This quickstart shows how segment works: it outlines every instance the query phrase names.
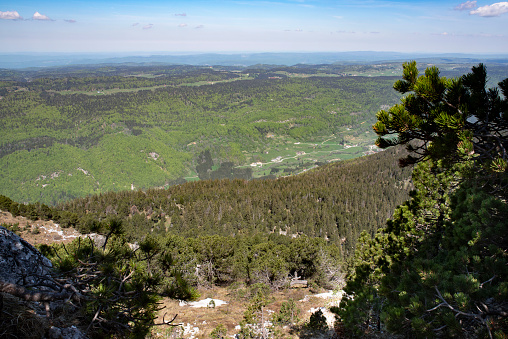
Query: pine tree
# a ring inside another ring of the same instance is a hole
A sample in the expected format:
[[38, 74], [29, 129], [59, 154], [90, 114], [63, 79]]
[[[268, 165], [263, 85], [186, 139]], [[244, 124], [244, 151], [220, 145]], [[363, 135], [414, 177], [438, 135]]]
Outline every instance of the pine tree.
[[404, 143], [412, 153], [400, 161], [403, 166], [418, 163], [413, 172], [414, 191], [408, 201], [396, 209], [392, 219], [371, 239], [364, 233], [358, 243], [355, 261], [349, 274], [346, 289], [347, 295], [342, 303], [340, 312], [343, 324], [349, 331], [363, 334], [366, 330], [383, 329], [409, 337], [505, 337], [508, 332], [508, 254], [508, 218], [506, 156], [508, 127], [507, 123], [506, 98], [508, 79], [499, 84], [505, 96], [502, 100], [496, 90], [485, 90], [486, 72], [482, 65], [473, 68], [471, 73], [459, 79], [448, 80], [438, 76], [439, 70], [434, 67], [427, 69], [424, 76], [419, 77], [415, 62], [404, 65], [404, 78], [393, 86], [401, 93], [410, 93], [402, 99], [402, 104], [378, 113], [378, 121], [373, 127], [379, 135], [378, 144], [383, 147]]
[[377, 113], [377, 122], [373, 127], [378, 136], [377, 145], [383, 148], [404, 143], [412, 153], [401, 161], [402, 165], [414, 164], [427, 158], [442, 159], [451, 162], [470, 160], [485, 162], [485, 166], [497, 172], [506, 170], [508, 158], [508, 139], [505, 134], [508, 129], [508, 78], [498, 84], [504, 97], [500, 98], [498, 88], [486, 89], [487, 77], [486, 67], [482, 64], [472, 68], [472, 72], [456, 79], [449, 79], [439, 76], [439, 69], [435, 67], [427, 68], [424, 75], [420, 76], [415, 61], [403, 64], [403, 79], [394, 83], [394, 89], [404, 95], [400, 104], [394, 106], [387, 111], [383, 110]]

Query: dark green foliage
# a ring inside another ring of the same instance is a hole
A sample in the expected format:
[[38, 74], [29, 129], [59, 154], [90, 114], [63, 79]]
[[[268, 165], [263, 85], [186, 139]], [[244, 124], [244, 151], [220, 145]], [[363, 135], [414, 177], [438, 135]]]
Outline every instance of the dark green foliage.
[[[396, 84], [396, 89], [406, 91], [410, 86], [421, 98], [408, 96], [405, 100], [416, 100], [411, 106], [416, 114], [424, 113], [429, 102], [440, 102], [442, 96], [465, 92], [461, 108], [474, 108], [477, 125], [483, 126], [484, 140], [478, 135], [470, 144], [475, 154], [460, 152], [460, 133], [477, 133], [476, 127], [468, 129], [457, 128], [439, 129], [432, 121], [408, 127], [397, 142], [410, 143], [420, 131], [438, 137], [421, 149], [421, 155], [431, 159], [416, 166], [413, 172], [415, 190], [411, 195], [411, 199], [396, 209], [392, 219], [372, 238], [365, 234], [359, 239], [354, 264], [348, 278], [346, 293], [339, 312], [344, 326], [352, 334], [361, 335], [367, 332], [387, 330], [407, 337], [504, 337], [508, 333], [507, 320], [508, 309], [506, 289], [508, 278], [508, 238], [506, 176], [506, 167], [491, 168], [493, 163], [503, 158], [504, 140], [494, 141], [489, 137], [504, 132], [496, 129], [503, 124], [499, 109], [502, 105], [491, 95], [477, 95], [485, 85], [485, 75], [483, 67], [474, 68], [472, 73], [462, 77], [463, 86], [459, 80], [449, 82], [438, 78], [436, 69], [429, 69], [424, 77], [416, 81], [415, 65], [406, 65], [404, 80]], [[381, 135], [386, 113], [380, 112], [378, 117], [382, 122], [374, 127]], [[440, 115], [440, 109], [436, 107], [432, 114]], [[395, 111], [401, 107], [391, 109], [395, 124]], [[492, 141], [490, 149], [481, 146]], [[445, 148], [443, 140], [450, 142]], [[422, 105], [417, 105], [418, 100], [423, 100]], [[400, 117], [406, 113], [399, 111]]]
[[507, 170], [507, 150], [508, 146], [506, 131], [508, 127], [508, 78], [498, 84], [504, 97], [499, 97], [499, 89], [486, 89], [487, 81], [487, 73], [484, 64], [473, 67], [471, 72], [459, 78], [449, 79], [439, 76], [439, 70], [436, 66], [427, 68], [424, 75], [419, 76], [415, 61], [403, 64], [404, 72], [403, 79], [396, 82], [393, 88], [404, 95], [401, 104], [393, 106], [389, 111], [383, 110], [377, 113], [378, 122], [373, 126], [378, 136], [377, 145], [384, 148], [398, 144], [405, 144], [412, 153], [401, 161], [401, 165], [410, 165], [428, 158], [441, 159], [448, 163], [472, 159], [483, 163], [489, 171], [500, 172]]
[[[78, 307], [79, 317], [79, 323], [86, 329], [87, 335], [97, 338], [129, 336], [135, 338], [141, 338], [145, 337], [157, 316], [158, 306], [161, 291], [165, 283], [163, 276], [168, 278], [172, 276], [168, 266], [165, 270], [160, 266], [154, 267], [153, 263], [157, 261], [164, 253], [153, 239], [147, 238], [140, 246], [140, 254], [131, 250], [120, 232], [122, 225], [118, 222], [112, 221], [108, 228], [107, 240], [102, 247], [97, 247], [91, 239], [76, 239], [73, 243], [66, 245], [41, 246], [40, 251], [51, 260], [67, 284], [72, 284], [81, 295]], [[173, 293], [171, 297], [185, 297], [192, 294], [189, 287], [181, 284], [177, 286], [171, 286]]]
[[315, 312], [311, 314], [308, 324], [307, 323], [307, 328], [311, 330], [323, 331], [327, 329], [328, 327], [327, 323], [326, 318], [323, 314], [321, 309], [320, 309]]
[[[294, 275], [298, 269], [299, 274], [308, 279], [313, 279], [325, 285], [330, 281], [321, 277], [326, 275], [321, 264], [324, 260], [331, 261], [339, 266], [342, 262], [342, 258], [335, 245], [328, 243], [321, 239], [295, 239], [279, 236], [277, 242], [266, 236], [258, 235], [254, 237], [246, 236], [226, 237], [216, 236], [203, 236], [192, 238], [184, 238], [168, 234], [161, 242], [171, 256], [174, 265], [181, 268], [185, 280], [195, 284], [209, 287], [214, 284], [233, 284], [239, 281], [245, 281], [252, 284], [248, 289], [238, 288], [234, 293], [240, 298], [250, 298], [260, 290], [266, 294], [269, 288], [279, 288], [286, 287], [289, 282], [289, 275]], [[299, 260], [293, 256], [294, 248], [299, 248], [304, 252], [308, 253], [308, 258], [313, 258], [313, 262], [307, 261], [296, 264]]]
[[227, 332], [227, 328], [223, 324], [219, 324], [210, 334], [210, 338], [215, 339], [222, 339], [226, 338]]
[[196, 171], [198, 174], [199, 178], [203, 180], [208, 178], [209, 180], [210, 176], [209, 172], [212, 171], [212, 168], [214, 164], [209, 150], [205, 150], [207, 151], [201, 153], [198, 157], [196, 161], [197, 163], [196, 167]]
[[389, 298], [383, 316], [388, 329], [398, 332], [435, 333], [437, 328], [442, 335], [448, 336], [472, 333], [483, 336], [500, 325], [499, 331], [506, 333], [500, 313], [504, 312], [506, 296], [502, 290], [508, 278], [506, 250], [507, 245], [506, 232], [507, 234], [506, 219], [508, 215], [508, 209], [505, 203], [476, 187], [462, 187], [452, 194], [451, 215], [442, 226], [442, 234], [428, 234], [419, 247], [419, 251], [424, 251], [426, 255], [414, 255], [410, 262], [393, 264], [382, 284], [384, 295]]
[[[349, 278], [346, 291], [350, 296], [343, 298], [341, 320], [350, 330], [362, 333], [373, 326], [379, 330], [381, 322], [390, 331], [406, 335], [441, 335], [445, 336], [486, 333], [497, 329], [502, 333], [507, 331], [502, 319], [496, 312], [504, 312], [504, 287], [508, 278], [506, 250], [508, 243], [506, 239], [508, 210], [506, 203], [478, 187], [464, 184], [458, 189], [452, 190], [453, 177], [439, 177], [430, 172], [430, 168], [426, 166], [428, 171], [420, 174], [420, 179], [414, 183], [419, 189], [409, 202], [399, 207], [385, 229], [380, 231], [372, 240], [365, 234], [358, 242], [355, 268]], [[441, 194], [437, 194], [433, 183], [441, 183]], [[496, 309], [493, 313], [477, 307], [484, 304], [489, 310]], [[489, 319], [490, 323], [484, 322], [485, 317]], [[464, 316], [456, 315], [464, 311]]]
[[289, 299], [289, 300], [282, 303], [280, 310], [272, 315], [272, 323], [276, 325], [280, 325], [282, 326], [286, 325], [290, 325], [298, 323], [301, 310], [297, 306], [293, 299]]

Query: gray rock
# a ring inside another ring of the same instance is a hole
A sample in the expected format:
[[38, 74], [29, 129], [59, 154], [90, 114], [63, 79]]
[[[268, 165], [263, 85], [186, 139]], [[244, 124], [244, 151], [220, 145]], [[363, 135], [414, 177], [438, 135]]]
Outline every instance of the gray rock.
[[6, 282], [15, 284], [26, 287], [30, 287], [34, 285], [48, 284], [51, 280], [52, 263], [45, 257], [34, 247], [16, 234], [0, 226], [0, 279]]
[[98, 234], [94, 233], [90, 233], [92, 234], [88, 234], [87, 236], [94, 241], [95, 246], [101, 248], [104, 246], [106, 239], [107, 238], [103, 235]]
[[[52, 278], [53, 271], [51, 261], [40, 253], [36, 248], [14, 233], [0, 226], [0, 281], [16, 285], [25, 288], [31, 292], [54, 292], [59, 290]], [[74, 326], [66, 328], [60, 328], [52, 326], [48, 331], [49, 338], [54, 339], [85, 339], [86, 337], [79, 329]], [[31, 307], [39, 316], [46, 316], [46, 310], [42, 303], [37, 302], [33, 302]], [[56, 309], [64, 305], [63, 299], [50, 303], [50, 309]]]
[[49, 329], [49, 331], [48, 335], [49, 339], [85, 339], [86, 337], [79, 329], [74, 326], [73, 326], [66, 328], [60, 328], [53, 326]]

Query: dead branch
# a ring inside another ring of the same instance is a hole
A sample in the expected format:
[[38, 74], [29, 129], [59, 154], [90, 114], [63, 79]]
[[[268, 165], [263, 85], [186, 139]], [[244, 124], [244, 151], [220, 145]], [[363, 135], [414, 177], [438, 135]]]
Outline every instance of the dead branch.
[[7, 293], [20, 298], [27, 301], [46, 302], [54, 301], [59, 300], [65, 300], [71, 298], [75, 301], [79, 302], [84, 297], [78, 293], [66, 291], [62, 292], [42, 291], [31, 291], [22, 286], [0, 280], [0, 292]]
[[438, 297], [442, 302], [435, 307], [426, 311], [431, 312], [443, 306], [448, 308], [454, 312], [456, 317], [461, 316], [471, 318], [483, 324], [486, 328], [488, 332], [491, 339], [493, 338], [490, 328], [486, 319], [487, 314], [479, 309], [480, 313], [467, 313], [459, 310], [454, 307], [447, 302], [441, 294], [437, 286], [434, 286]]
[[181, 326], [182, 324], [183, 323], [173, 324], [173, 323], [176, 318], [177, 318], [178, 314], [175, 314], [173, 318], [171, 320], [167, 321], [166, 322], [165, 317], [167, 313], [165, 313], [163, 317], [163, 319], [161, 323], [155, 323], [151, 326], [162, 326], [164, 325], [169, 326], [173, 326], [173, 327], [177, 326]]

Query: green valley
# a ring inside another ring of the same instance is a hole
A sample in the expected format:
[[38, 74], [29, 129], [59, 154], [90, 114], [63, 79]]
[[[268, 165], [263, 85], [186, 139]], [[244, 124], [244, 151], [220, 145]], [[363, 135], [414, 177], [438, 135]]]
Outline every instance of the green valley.
[[[376, 111], [397, 101], [398, 97], [391, 88], [394, 79], [387, 77], [351, 77], [318, 68], [292, 69], [253, 68], [240, 70], [221, 67], [173, 66], [141, 67], [113, 66], [82, 69], [65, 68], [48, 71], [11, 71], [0, 73], [3, 79], [0, 106], [0, 131], [2, 135], [0, 151], [0, 192], [18, 201], [51, 204], [96, 193], [166, 186], [198, 179], [199, 157], [208, 151], [211, 157], [202, 178], [255, 178], [291, 175], [330, 161], [353, 158], [372, 151], [374, 136], [371, 130]], [[227, 171], [213, 174], [224, 163]]]

